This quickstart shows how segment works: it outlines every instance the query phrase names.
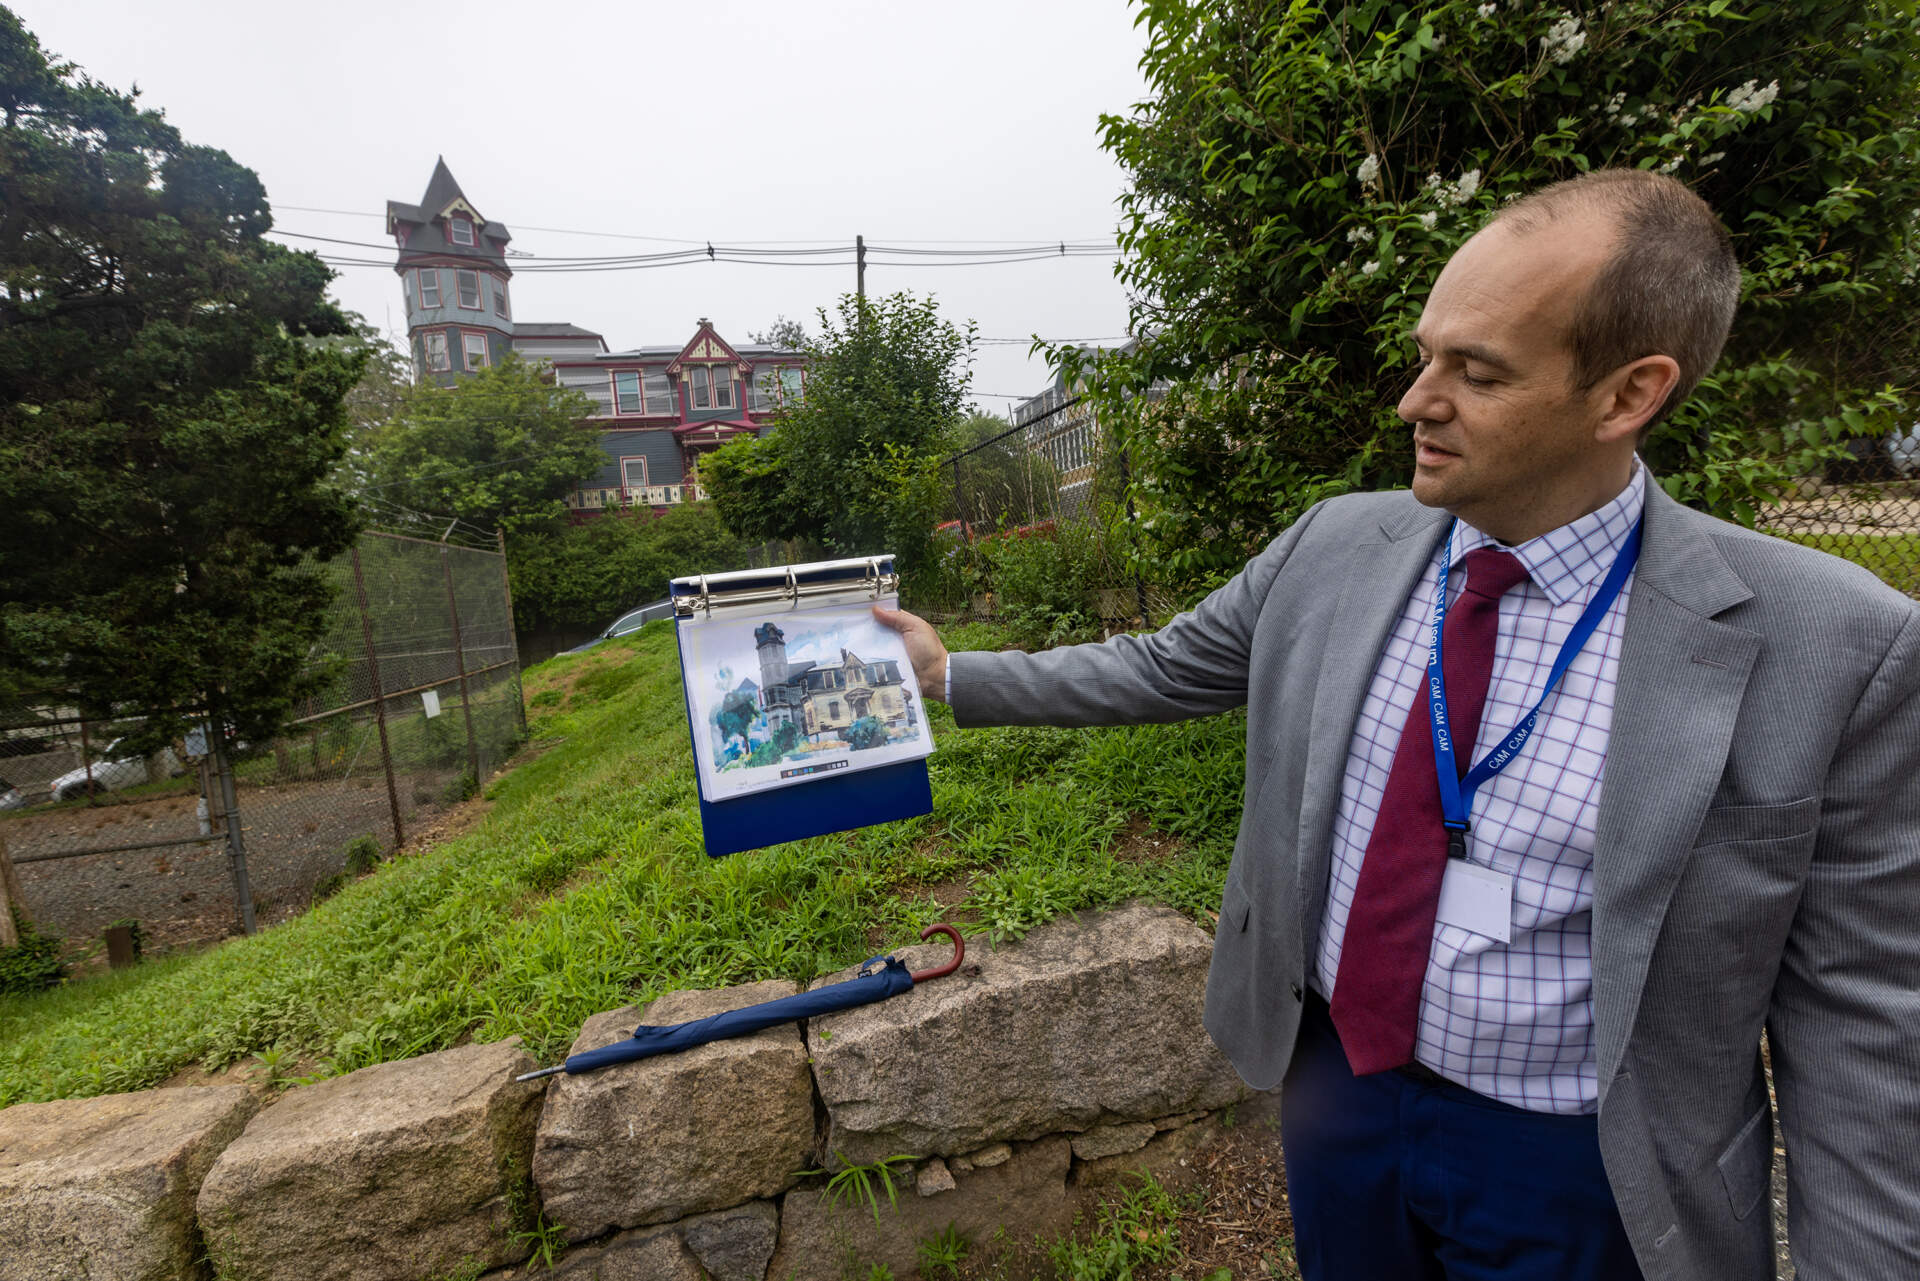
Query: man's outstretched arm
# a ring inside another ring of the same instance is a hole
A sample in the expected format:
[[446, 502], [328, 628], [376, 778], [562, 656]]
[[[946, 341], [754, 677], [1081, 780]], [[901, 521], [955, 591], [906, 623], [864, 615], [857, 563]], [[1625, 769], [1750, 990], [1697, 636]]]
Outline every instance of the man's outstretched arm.
[[911, 614], [875, 608], [875, 617], [901, 633], [925, 697], [948, 698], [961, 725], [1011, 724], [1092, 725], [1174, 721], [1229, 710], [1246, 702], [1249, 658], [1255, 627], [1274, 582], [1320, 509], [1310, 510], [1223, 587], [1152, 635], [1118, 635], [1105, 642], [1062, 647], [1035, 653], [948, 652], [931, 625]]

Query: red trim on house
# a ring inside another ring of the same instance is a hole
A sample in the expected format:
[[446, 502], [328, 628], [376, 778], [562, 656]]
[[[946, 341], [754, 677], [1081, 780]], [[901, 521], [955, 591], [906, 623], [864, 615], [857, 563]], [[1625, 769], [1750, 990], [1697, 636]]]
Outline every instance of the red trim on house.
[[[483, 286], [480, 282], [483, 273], [478, 268], [464, 267], [455, 269], [456, 273], [455, 304], [457, 309], [461, 310], [485, 312], [486, 308], [486, 300]], [[465, 302], [461, 279], [462, 275], [471, 275], [474, 279], [474, 303], [470, 305]]]
[[[621, 455], [618, 459], [619, 474], [624, 498], [627, 492], [634, 489], [645, 489], [651, 487], [648, 477], [648, 459], [644, 456]], [[630, 485], [626, 464], [631, 461], [638, 461], [642, 463], [641, 479], [638, 486]]]
[[[420, 308], [424, 310], [430, 307], [437, 308], [443, 305], [444, 294], [440, 287], [439, 268], [435, 267], [414, 267]], [[425, 278], [428, 271], [433, 272], [435, 301], [428, 304], [425, 295]]]

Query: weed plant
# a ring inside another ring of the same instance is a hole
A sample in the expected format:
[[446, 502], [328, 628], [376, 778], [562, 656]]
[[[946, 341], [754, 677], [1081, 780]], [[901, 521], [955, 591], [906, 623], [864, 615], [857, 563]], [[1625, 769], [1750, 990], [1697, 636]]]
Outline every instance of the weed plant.
[[[531, 726], [541, 754], [490, 784], [491, 811], [475, 829], [438, 847], [400, 854], [300, 917], [252, 936], [0, 1000], [0, 1104], [146, 1088], [195, 1063], [214, 1071], [276, 1048], [335, 1073], [464, 1043], [519, 1035], [544, 1063], [563, 1057], [586, 1016], [678, 990], [780, 977], [803, 981], [846, 967], [951, 913], [912, 889], [952, 879], [971, 883], [959, 908], [1001, 938], [1014, 937], [1057, 915], [1145, 896], [1200, 918], [1218, 902], [1240, 804], [1243, 718], [1106, 730], [1001, 729], [958, 732], [945, 708], [931, 707], [934, 812], [927, 817], [715, 860], [703, 852], [672, 628], [659, 623], [581, 656], [563, 656], [527, 673], [527, 691], [547, 712]], [[1171, 855], [1147, 862], [1116, 856], [1116, 836], [1136, 819], [1175, 838]], [[973, 647], [1000, 648], [1007, 635], [976, 625], [948, 638]]]

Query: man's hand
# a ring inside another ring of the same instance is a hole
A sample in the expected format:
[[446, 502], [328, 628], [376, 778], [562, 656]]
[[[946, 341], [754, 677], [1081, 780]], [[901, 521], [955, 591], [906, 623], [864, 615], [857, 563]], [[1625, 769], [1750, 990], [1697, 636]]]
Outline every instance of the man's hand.
[[924, 620], [910, 613], [875, 605], [872, 610], [876, 620], [900, 633], [919, 685], [922, 697], [945, 702], [948, 652], [933, 627]]

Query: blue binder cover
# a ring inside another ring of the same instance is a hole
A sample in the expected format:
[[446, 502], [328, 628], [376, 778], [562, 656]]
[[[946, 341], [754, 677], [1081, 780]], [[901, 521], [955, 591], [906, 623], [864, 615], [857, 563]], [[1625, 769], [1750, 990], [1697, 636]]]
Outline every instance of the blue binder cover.
[[[853, 772], [831, 774], [794, 786], [716, 801], [710, 800], [695, 768], [705, 849], [713, 857], [924, 815], [933, 810], [926, 760], [914, 759]], [[870, 580], [878, 599], [882, 582], [893, 582], [891, 556], [673, 580], [669, 589], [676, 606], [676, 642], [684, 670], [688, 658], [683, 630], [695, 605], [731, 597], [752, 602], [796, 601], [811, 591], [844, 590]], [[682, 681], [690, 738], [701, 732]]]

